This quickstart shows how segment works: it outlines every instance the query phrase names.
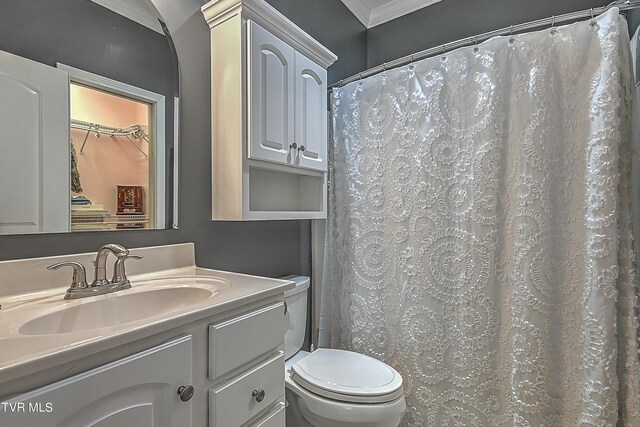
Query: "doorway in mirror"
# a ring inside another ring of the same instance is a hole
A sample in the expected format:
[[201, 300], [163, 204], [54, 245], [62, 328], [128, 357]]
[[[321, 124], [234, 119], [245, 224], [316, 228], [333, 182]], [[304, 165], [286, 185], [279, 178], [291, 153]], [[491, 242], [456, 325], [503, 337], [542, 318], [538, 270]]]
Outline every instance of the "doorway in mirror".
[[[106, 231], [110, 230], [163, 228], [165, 223], [166, 180], [165, 161], [165, 96], [156, 93], [66, 65], [58, 63], [56, 67], [68, 73], [70, 82], [70, 124], [72, 145], [71, 178], [71, 214], [70, 231]], [[140, 205], [135, 211], [118, 207], [118, 187], [135, 187], [137, 194], [141, 194]], [[73, 188], [76, 181], [80, 183], [80, 188]]]
[[[116, 229], [154, 228], [155, 219], [153, 213], [148, 209], [155, 194], [153, 181], [150, 177], [149, 157], [150, 149], [155, 143], [149, 129], [151, 104], [72, 83], [70, 89], [71, 168], [70, 172], [72, 197], [70, 203], [71, 231], [106, 231]], [[127, 188], [130, 193], [136, 192], [135, 207], [121, 207], [119, 188]]]

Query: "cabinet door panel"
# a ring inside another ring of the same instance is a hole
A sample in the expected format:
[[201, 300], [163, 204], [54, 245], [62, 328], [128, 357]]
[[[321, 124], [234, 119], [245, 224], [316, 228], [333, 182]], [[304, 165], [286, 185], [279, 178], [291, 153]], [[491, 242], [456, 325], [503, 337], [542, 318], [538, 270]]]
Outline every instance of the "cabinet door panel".
[[296, 51], [296, 102], [295, 141], [300, 149], [296, 155], [295, 164], [311, 169], [325, 171], [327, 170], [326, 156], [327, 148], [327, 95], [326, 70]]
[[252, 21], [248, 21], [249, 33], [249, 158], [264, 160], [281, 163], [288, 163], [291, 158], [289, 147], [293, 140], [294, 134], [294, 86], [295, 82], [294, 69], [294, 62], [295, 54], [294, 49]]
[[10, 410], [0, 411], [0, 426], [59, 427], [120, 427], [124, 426], [157, 427], [191, 427], [191, 402], [181, 402], [176, 392], [180, 386], [192, 383], [192, 357], [191, 336], [185, 336], [151, 349], [7, 400], [7, 404], [23, 405], [24, 410]]
[[69, 126], [69, 78], [66, 72], [0, 50], [0, 128], [2, 132], [0, 139], [0, 201], [0, 234], [11, 234], [69, 232], [70, 165]]

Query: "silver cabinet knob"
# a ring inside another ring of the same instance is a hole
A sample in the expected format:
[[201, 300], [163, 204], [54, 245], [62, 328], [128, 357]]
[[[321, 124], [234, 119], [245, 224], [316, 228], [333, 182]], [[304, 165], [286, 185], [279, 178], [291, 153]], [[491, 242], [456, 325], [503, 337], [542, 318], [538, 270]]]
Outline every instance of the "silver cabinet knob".
[[190, 400], [193, 396], [195, 394], [195, 390], [193, 386], [191, 385], [185, 385], [187, 386], [182, 386], [177, 390], [177, 394], [179, 395], [181, 401], [186, 402]]
[[262, 402], [264, 399], [266, 394], [264, 390], [262, 389], [260, 390], [254, 390], [252, 394], [253, 398], [254, 396], [257, 402]]
[[303, 152], [305, 151], [305, 147], [306, 146], [302, 145], [298, 148], [299, 150], [299, 151]]
[[289, 147], [291, 149], [296, 150], [298, 148], [297, 143], [293, 142], [295, 143], [290, 144]]

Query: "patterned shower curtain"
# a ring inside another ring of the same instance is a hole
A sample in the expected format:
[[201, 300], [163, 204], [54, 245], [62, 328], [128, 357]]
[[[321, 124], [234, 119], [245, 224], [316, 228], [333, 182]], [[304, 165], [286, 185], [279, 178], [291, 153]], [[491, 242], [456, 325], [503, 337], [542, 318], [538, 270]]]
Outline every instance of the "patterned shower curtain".
[[332, 346], [364, 353], [387, 362], [402, 373], [408, 406], [403, 426], [640, 426], [640, 379], [635, 308], [636, 288], [629, 200], [632, 79], [627, 24], [614, 9], [594, 20], [512, 37], [500, 37], [435, 58], [427, 59], [335, 89], [332, 95], [333, 140], [331, 154], [328, 259]]

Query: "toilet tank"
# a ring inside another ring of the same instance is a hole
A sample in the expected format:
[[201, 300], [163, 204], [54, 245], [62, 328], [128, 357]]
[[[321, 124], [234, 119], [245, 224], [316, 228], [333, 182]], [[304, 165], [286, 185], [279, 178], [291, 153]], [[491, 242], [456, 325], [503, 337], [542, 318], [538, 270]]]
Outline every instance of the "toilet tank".
[[285, 359], [288, 359], [296, 354], [303, 346], [307, 327], [307, 298], [310, 282], [310, 278], [305, 276], [292, 276], [283, 277], [283, 279], [294, 281], [296, 284], [295, 288], [285, 292], [284, 297], [287, 308], [287, 312], [285, 315], [285, 325], [289, 325], [285, 333], [284, 345], [285, 349]]

